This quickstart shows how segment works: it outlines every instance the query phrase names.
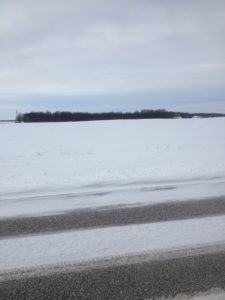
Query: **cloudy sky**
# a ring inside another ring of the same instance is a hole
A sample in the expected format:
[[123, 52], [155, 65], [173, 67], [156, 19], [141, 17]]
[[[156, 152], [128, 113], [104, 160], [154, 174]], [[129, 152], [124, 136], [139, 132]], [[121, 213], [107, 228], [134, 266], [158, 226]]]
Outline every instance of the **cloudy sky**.
[[225, 112], [225, 0], [219, 0], [62, 0], [0, 0], [0, 119], [13, 119], [16, 111], [24, 112], [34, 110], [110, 111], [133, 111], [137, 109], [160, 108], [188, 111], [206, 111]]

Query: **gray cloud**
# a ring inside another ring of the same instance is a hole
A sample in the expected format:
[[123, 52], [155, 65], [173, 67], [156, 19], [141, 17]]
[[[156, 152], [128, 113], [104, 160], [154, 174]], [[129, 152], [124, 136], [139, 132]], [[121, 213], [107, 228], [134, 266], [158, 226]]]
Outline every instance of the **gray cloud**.
[[[18, 107], [24, 97], [37, 102], [42, 97], [46, 103], [49, 96], [54, 103], [53, 95], [61, 95], [62, 102], [69, 97], [87, 97], [91, 102], [91, 97], [104, 96], [107, 101], [113, 101], [113, 96], [136, 95], [136, 100], [132, 98], [133, 103], [141, 101], [143, 93], [149, 94], [149, 106], [151, 106], [151, 97], [161, 94], [161, 100], [168, 92], [174, 94], [174, 100], [185, 98], [186, 91], [192, 91], [192, 96], [195, 90], [201, 90], [201, 98], [208, 100], [207, 96], [210, 91], [221, 90], [219, 101], [224, 98], [225, 72], [225, 0], [113, 0], [39, 0], [0, 0], [0, 49], [1, 53], [0, 64], [0, 106], [2, 111], [6, 107]], [[215, 98], [211, 103], [212, 109]], [[27, 101], [26, 107], [30, 106]]]

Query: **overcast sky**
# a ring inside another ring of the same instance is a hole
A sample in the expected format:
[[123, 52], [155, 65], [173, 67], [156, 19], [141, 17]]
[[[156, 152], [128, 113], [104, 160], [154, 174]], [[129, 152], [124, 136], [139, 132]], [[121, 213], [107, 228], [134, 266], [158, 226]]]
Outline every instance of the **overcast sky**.
[[132, 111], [136, 109], [159, 108], [188, 111], [206, 111], [225, 112], [225, 0], [219, 0], [62, 0], [0, 0], [0, 119], [14, 118], [16, 110], [23, 112], [34, 110], [43, 110], [102, 111], [115, 110]]

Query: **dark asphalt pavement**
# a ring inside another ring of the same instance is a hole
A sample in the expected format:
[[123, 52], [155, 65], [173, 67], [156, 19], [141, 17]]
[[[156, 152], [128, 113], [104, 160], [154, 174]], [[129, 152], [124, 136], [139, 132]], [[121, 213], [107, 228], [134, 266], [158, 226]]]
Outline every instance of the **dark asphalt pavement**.
[[66, 272], [57, 272], [52, 274], [24, 276], [20, 278], [8, 280], [0, 282], [0, 300], [6, 300], [36, 299], [39, 300], [56, 299], [61, 300], [66, 299], [103, 300], [110, 299], [114, 300], [121, 299], [133, 300], [156, 299], [156, 297], [169, 296], [175, 296], [178, 294], [193, 294], [196, 292], [206, 291], [212, 288], [218, 288], [225, 289], [225, 250], [212, 253], [199, 253], [195, 255], [177, 257], [160, 260], [158, 259], [142, 262], [142, 260], [131, 263], [97, 268], [99, 267], [81, 270], [71, 269]]
[[170, 202], [145, 206], [118, 208], [111, 207], [102, 209], [98, 208], [94, 209], [77, 210], [55, 215], [31, 217], [20, 217], [0, 220], [0, 237], [5, 237], [12, 236], [60, 231], [64, 231], [72, 229], [78, 229], [95, 227], [119, 226], [124, 225], [146, 223], [157, 222], [195, 218], [225, 214], [225, 196], [219, 197], [201, 200], [194, 200], [175, 202]]

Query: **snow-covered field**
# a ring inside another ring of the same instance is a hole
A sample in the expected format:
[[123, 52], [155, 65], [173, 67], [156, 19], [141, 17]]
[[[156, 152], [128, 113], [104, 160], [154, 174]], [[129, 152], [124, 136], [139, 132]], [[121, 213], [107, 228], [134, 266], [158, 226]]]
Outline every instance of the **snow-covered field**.
[[0, 150], [0, 217], [8, 217], [13, 215], [38, 214], [49, 214], [59, 211], [76, 208], [111, 205], [136, 205], [142, 203], [205, 197], [225, 194], [225, 140], [224, 136], [225, 128], [225, 117], [215, 119], [145, 120], [88, 122], [74, 123], [0, 124], [1, 145]]

